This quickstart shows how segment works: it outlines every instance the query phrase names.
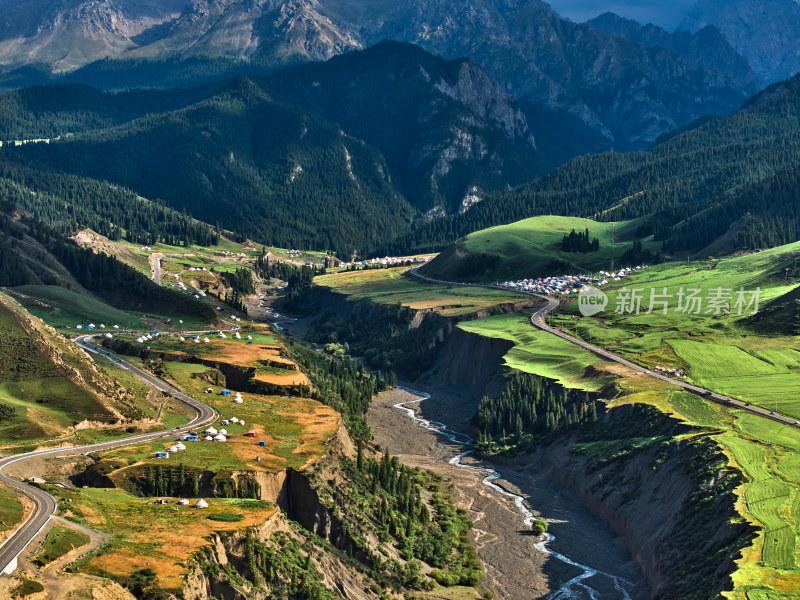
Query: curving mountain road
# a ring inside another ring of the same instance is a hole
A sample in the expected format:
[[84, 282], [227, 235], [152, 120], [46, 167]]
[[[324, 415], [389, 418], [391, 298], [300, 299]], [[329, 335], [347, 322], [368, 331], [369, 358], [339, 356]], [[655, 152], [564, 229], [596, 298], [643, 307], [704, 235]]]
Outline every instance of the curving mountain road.
[[94, 336], [86, 335], [74, 339], [75, 343], [84, 350], [106, 357], [119, 367], [128, 371], [141, 380], [160, 391], [167, 393], [197, 412], [196, 417], [184, 425], [175, 429], [137, 435], [111, 441], [78, 447], [56, 448], [16, 455], [0, 460], [0, 481], [19, 491], [32, 500], [34, 507], [30, 515], [17, 530], [0, 548], [0, 573], [11, 573], [16, 569], [17, 557], [47, 523], [56, 510], [57, 503], [54, 497], [37, 487], [22, 483], [3, 474], [3, 470], [10, 465], [34, 458], [57, 455], [66, 457], [106, 450], [165, 437], [171, 437], [218, 419], [218, 413], [211, 407], [189, 396], [111, 353], [88, 342]]
[[[684, 381], [666, 376], [641, 366], [604, 349], [588, 343], [581, 339], [569, 335], [560, 330], [550, 326], [546, 323], [545, 316], [558, 306], [559, 301], [555, 298], [531, 292], [513, 291], [546, 300], [547, 304], [532, 315], [530, 321], [532, 326], [562, 338], [604, 359], [618, 363], [649, 376], [683, 388], [708, 400], [750, 412], [788, 426], [800, 428], [800, 421], [774, 411], [770, 411]], [[430, 278], [419, 273], [416, 268], [409, 271], [415, 276], [426, 281], [443, 284], [508, 290], [499, 286], [452, 282]]]

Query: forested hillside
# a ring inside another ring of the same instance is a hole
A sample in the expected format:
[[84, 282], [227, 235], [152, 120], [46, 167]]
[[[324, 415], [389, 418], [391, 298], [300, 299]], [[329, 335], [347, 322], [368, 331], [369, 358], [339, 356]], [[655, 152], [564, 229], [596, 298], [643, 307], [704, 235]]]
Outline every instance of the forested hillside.
[[[439, 216], [463, 211], [492, 192], [523, 183], [542, 171], [540, 156], [524, 116], [513, 99], [469, 60], [445, 61], [409, 44], [387, 43], [326, 62], [284, 70], [260, 81], [243, 78], [184, 89], [104, 93], [84, 86], [64, 85], [29, 88], [0, 96], [0, 140], [5, 139], [0, 166], [0, 183], [13, 201], [69, 232], [86, 225], [109, 237], [121, 236], [148, 244], [144, 232], [158, 239], [206, 243], [210, 238], [189, 216], [264, 244], [336, 250], [342, 258], [369, 252], [391, 239], [408, 232], [412, 220], [424, 213]], [[7, 142], [39, 138], [51, 141], [21, 145]], [[137, 195], [154, 201], [145, 206]]]
[[210, 223], [216, 223], [263, 243], [288, 247], [311, 247], [338, 250], [343, 257], [403, 231], [414, 212], [391, 184], [388, 169], [382, 156], [362, 141], [343, 134], [338, 127], [316, 116], [274, 101], [270, 94], [252, 81], [241, 78], [230, 83], [223, 91], [185, 109], [144, 117], [120, 126], [74, 136], [68, 140], [2, 149], [10, 169], [30, 169], [42, 173], [69, 173], [122, 185], [147, 198], [160, 199], [164, 204]]
[[126, 310], [172, 316], [188, 317], [211, 322], [216, 319], [214, 311], [209, 307], [184, 294], [156, 285], [145, 276], [111, 257], [79, 246], [31, 215], [21, 211], [10, 202], [0, 197], [0, 287], [12, 287], [30, 285], [58, 286], [81, 293], [95, 295], [114, 307]]
[[491, 192], [528, 181], [542, 172], [543, 156], [537, 150], [525, 117], [512, 97], [469, 60], [446, 61], [409, 44], [383, 42], [362, 52], [348, 54], [323, 63], [314, 63], [278, 72], [266, 78], [269, 88], [289, 103], [320, 114], [343, 127], [347, 133], [361, 139], [381, 151], [409, 201], [423, 212], [435, 209], [437, 215], [452, 214], [465, 210]]
[[737, 223], [735, 241], [738, 248], [757, 248], [795, 241], [800, 218], [794, 202], [786, 202], [796, 194], [793, 183], [800, 172], [800, 76], [772, 86], [746, 103], [742, 109], [728, 117], [708, 118], [662, 139], [647, 152], [592, 155], [577, 158], [550, 174], [512, 191], [496, 194], [462, 215], [424, 223], [408, 237], [390, 246], [392, 252], [407, 252], [439, 249], [473, 231], [541, 214], [555, 214], [591, 217], [603, 221], [614, 221], [644, 217], [642, 233], [654, 233], [657, 240], [664, 241], [666, 250], [700, 251]]

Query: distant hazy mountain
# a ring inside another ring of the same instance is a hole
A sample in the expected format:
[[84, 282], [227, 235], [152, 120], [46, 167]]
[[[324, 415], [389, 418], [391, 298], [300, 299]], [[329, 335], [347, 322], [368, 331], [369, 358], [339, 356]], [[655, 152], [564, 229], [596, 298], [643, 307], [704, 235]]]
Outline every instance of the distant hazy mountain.
[[402, 3], [361, 0], [173, 0], [156, 4], [155, 0], [34, 0], [34, 6], [14, 0], [0, 0], [0, 63], [12, 68], [39, 62], [57, 70], [73, 68], [107, 56], [148, 59], [229, 58], [275, 67], [307, 60], [320, 60], [387, 39], [410, 42], [450, 59], [468, 57], [518, 99], [533, 132], [555, 165], [568, 156], [589, 151], [646, 147], [661, 134], [707, 113], [718, 114], [732, 112], [754, 89], [737, 75], [684, 58], [667, 49], [646, 47], [610, 35], [588, 25], [565, 21], [540, 0], [410, 0]]
[[670, 33], [664, 29], [652, 24], [643, 25], [636, 21], [621, 17], [608, 11], [587, 23], [607, 33], [647, 46], [665, 48], [680, 56], [704, 66], [713, 68], [729, 75], [742, 87], [761, 86], [762, 82], [745, 58], [734, 50], [723, 33], [715, 26], [709, 25], [693, 33], [685, 30], [678, 30], [674, 33]]
[[717, 26], [725, 35], [735, 50], [747, 58], [755, 72], [768, 83], [787, 78], [800, 71], [800, 4], [795, 0], [700, 0], [679, 28], [695, 32], [709, 25]]

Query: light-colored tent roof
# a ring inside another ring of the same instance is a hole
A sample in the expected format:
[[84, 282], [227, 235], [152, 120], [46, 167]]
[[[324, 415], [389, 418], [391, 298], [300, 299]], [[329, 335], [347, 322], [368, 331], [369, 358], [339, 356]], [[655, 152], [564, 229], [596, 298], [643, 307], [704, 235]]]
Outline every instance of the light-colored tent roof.
[[183, 443], [179, 442], [174, 446], [179, 450], [185, 450], [186, 448], [186, 447]]
[[238, 398], [234, 398], [234, 403], [240, 404], [243, 403], [243, 399], [240, 397], [236, 397]]
[[239, 421], [240, 420], [236, 417], [232, 417], [230, 420], [230, 422], [234, 423], [238, 423]]
[[228, 434], [228, 433], [225, 429], [221, 429], [219, 432], [219, 435], [227, 436]]
[[203, 342], [207, 343], [210, 342], [209, 338], [205, 337], [203, 338]]
[[173, 453], [178, 451], [178, 450], [177, 446], [174, 445], [169, 448], [169, 452], [173, 452]]
[[214, 435], [213, 441], [218, 442], [223, 442], [227, 441], [227, 438], [223, 435], [219, 434], [215, 436]]
[[204, 508], [208, 507], [208, 503], [202, 499], [200, 499], [195, 503], [194, 507], [197, 508]]
[[188, 505], [189, 503], [190, 502], [186, 499], [183, 499], [179, 500], [178, 504], [183, 505]]
[[209, 435], [204, 438], [204, 441], [211, 441], [214, 439]]
[[210, 427], [205, 430], [205, 433], [212, 435], [214, 435], [218, 433], [218, 432], [214, 427]]

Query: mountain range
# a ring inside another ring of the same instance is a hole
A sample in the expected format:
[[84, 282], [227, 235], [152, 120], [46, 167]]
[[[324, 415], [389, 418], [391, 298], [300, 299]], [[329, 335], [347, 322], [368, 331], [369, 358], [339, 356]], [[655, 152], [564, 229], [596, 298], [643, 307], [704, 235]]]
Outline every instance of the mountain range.
[[[488, 0], [445, 2], [434, 0], [414, 0], [404, 3], [326, 0], [172, 0], [165, 2], [134, 0], [62, 0], [39, 0], [31, 10], [22, 10], [14, 0], [0, 0], [0, 62], [7, 70], [40, 64], [45, 71], [68, 72], [108, 57], [153, 62], [163, 69], [163, 61], [222, 60], [268, 70], [301, 62], [323, 60], [388, 39], [413, 43], [447, 59], [469, 58], [517, 99], [535, 137], [548, 147], [554, 164], [579, 153], [610, 149], [623, 150], [647, 147], [660, 135], [707, 113], [724, 114], [736, 109], [758, 87], [734, 62], [698, 61], [674, 50], [633, 42], [585, 24], [576, 24], [561, 18], [541, 0]], [[174, 80], [172, 70], [160, 83], [164, 87]], [[82, 81], [76, 73], [70, 81]]]
[[[296, 66], [257, 80], [244, 78], [180, 90], [140, 90], [110, 94], [75, 84], [27, 88], [0, 96], [0, 139], [51, 139], [50, 143], [7, 144], [0, 176], [10, 182], [9, 189], [30, 210], [36, 209], [16, 185], [50, 197], [59, 194], [65, 177], [75, 178], [76, 203], [92, 202], [107, 220], [121, 221], [120, 213], [89, 197], [109, 194], [88, 181], [110, 182], [178, 211], [254, 239], [282, 246], [334, 249], [344, 255], [375, 246], [406, 231], [414, 218], [462, 212], [491, 192], [522, 183], [544, 172], [543, 161], [524, 116], [514, 100], [469, 60], [446, 61], [409, 44], [387, 42], [325, 62]], [[110, 226], [91, 223], [105, 232]]]

